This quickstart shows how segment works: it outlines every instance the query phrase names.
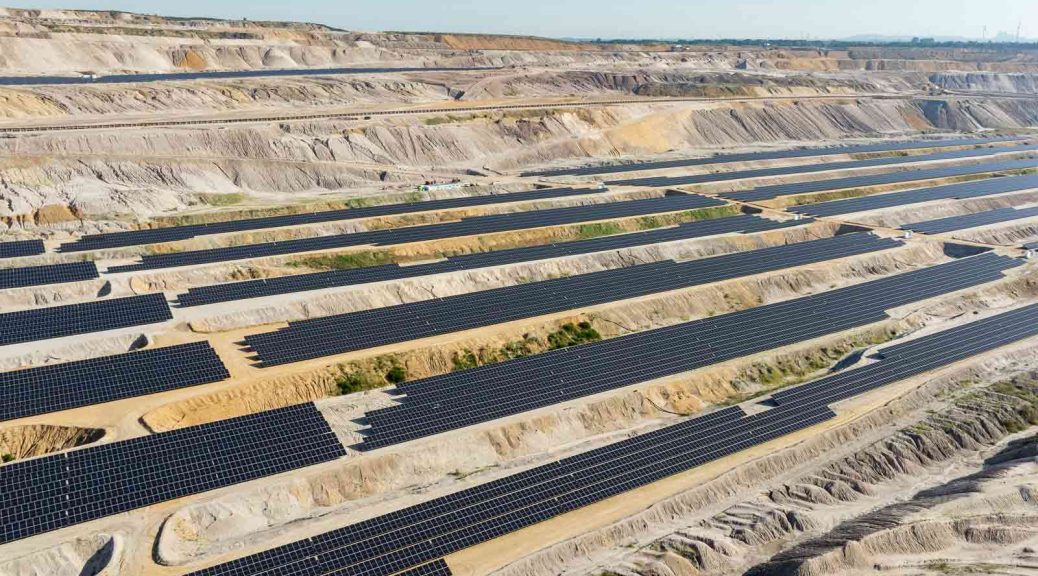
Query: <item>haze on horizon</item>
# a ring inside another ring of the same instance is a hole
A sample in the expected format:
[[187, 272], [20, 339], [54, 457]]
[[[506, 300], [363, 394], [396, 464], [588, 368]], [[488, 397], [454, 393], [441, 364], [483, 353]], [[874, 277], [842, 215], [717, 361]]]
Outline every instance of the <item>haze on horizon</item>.
[[174, 4], [155, 0], [57, 0], [58, 3], [32, 1], [5, 3], [7, 7], [115, 10], [171, 16], [261, 20], [281, 20], [314, 22], [351, 30], [430, 31], [535, 35], [540, 36], [582, 38], [731, 38], [838, 39], [861, 35], [897, 37], [956, 37], [979, 39], [986, 33], [987, 40], [1000, 33], [1015, 37], [1020, 25], [1022, 38], [1038, 37], [1038, 1], [1032, 0], [873, 0], [865, 3], [858, 0], [787, 0], [780, 2], [761, 0], [705, 0], [681, 3], [659, 0], [628, 2], [585, 0], [525, 0], [521, 2], [466, 0], [445, 0], [437, 3], [420, 0], [301, 0], [291, 4], [269, 0], [227, 0], [217, 3], [200, 0], [183, 0]]

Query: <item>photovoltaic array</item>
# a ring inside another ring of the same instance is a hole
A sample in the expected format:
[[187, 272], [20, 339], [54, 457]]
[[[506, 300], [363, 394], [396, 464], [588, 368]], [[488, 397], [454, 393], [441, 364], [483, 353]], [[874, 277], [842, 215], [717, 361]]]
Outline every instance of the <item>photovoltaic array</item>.
[[40, 414], [149, 394], [223, 380], [229, 376], [222, 362], [208, 343], [198, 342], [83, 360], [0, 373], [0, 422]]
[[219, 488], [335, 459], [345, 455], [345, 450], [318, 410], [310, 403], [205, 424], [0, 466], [0, 491], [4, 496], [4, 505], [0, 510], [0, 544], [164, 501]]
[[683, 288], [696, 285], [897, 247], [899, 242], [862, 233], [678, 263], [670, 260], [500, 288], [383, 308], [290, 323], [289, 327], [275, 332], [246, 336], [245, 341], [264, 365], [276, 365], [532, 317]]
[[909, 377], [921, 374], [1038, 334], [1038, 305], [1030, 305], [902, 343], [879, 349], [881, 361], [823, 378], [811, 384], [777, 392], [772, 397], [779, 406], [797, 407], [807, 404], [830, 404]]
[[552, 226], [626, 217], [690, 210], [725, 205], [723, 201], [691, 194], [678, 194], [665, 197], [615, 202], [517, 213], [479, 216], [448, 223], [379, 230], [205, 250], [143, 256], [139, 264], [111, 267], [108, 272], [126, 272], [180, 266], [185, 266], [365, 245], [379, 246]]
[[45, 247], [42, 240], [27, 240], [23, 241], [0, 242], [0, 258], [11, 258], [37, 255], [45, 253]]
[[953, 199], [963, 199], [1015, 192], [1038, 188], [1038, 175], [1023, 175], [992, 178], [982, 180], [917, 189], [900, 192], [886, 193], [791, 207], [787, 209], [793, 212], [818, 216], [831, 216], [873, 210], [938, 200]]
[[[773, 394], [772, 407], [750, 414], [734, 406], [310, 538], [196, 572], [195, 576], [256, 575], [450, 576], [443, 556], [833, 418], [833, 403], [1038, 334], [1038, 304], [882, 348], [877, 361]], [[994, 281], [1022, 262], [987, 252], [826, 292], [400, 384], [388, 391], [398, 403], [366, 413], [358, 450], [369, 451], [681, 373], [886, 320], [889, 309]], [[143, 507], [345, 457], [345, 448], [315, 405], [310, 403], [0, 465], [0, 544]], [[709, 283], [893, 249], [903, 242], [854, 231], [828, 238], [681, 262], [668, 260], [297, 322], [281, 330], [244, 337], [263, 366], [282, 364], [562, 312]], [[0, 422], [220, 381], [230, 374], [208, 342], [198, 342], [0, 373]], [[192, 306], [579, 255], [724, 234], [759, 232], [806, 224], [742, 215], [586, 240], [462, 255], [413, 266], [386, 265], [193, 288], [179, 298], [180, 306]], [[107, 272], [129, 272], [361, 246], [381, 246], [726, 206], [719, 198], [671, 192], [667, 197], [472, 217], [450, 222], [186, 252], [143, 255], [139, 263], [110, 268]], [[61, 246], [63, 252], [105, 249], [187, 239], [197, 236], [486, 205], [602, 194], [606, 189], [555, 188], [86, 236]], [[163, 322], [173, 318], [163, 293], [0, 313], [0, 346]], [[972, 158], [1038, 150], [1033, 144], [675, 177], [616, 180], [615, 184], [664, 187], [727, 180]], [[1038, 174], [997, 178], [793, 207], [793, 212], [826, 216], [949, 198], [966, 198], [1038, 188]], [[764, 187], [720, 196], [752, 202], [787, 195], [1038, 167], [1036, 159], [923, 169]], [[539, 175], [587, 175], [746, 161], [977, 145], [1018, 139], [994, 138], [910, 142], [727, 155], [705, 158], [543, 172]], [[0, 290], [97, 279], [100, 275], [93, 261], [0, 269]], [[906, 229], [935, 233], [1038, 216], [1038, 208], [1004, 209], [904, 225]], [[0, 259], [44, 253], [43, 241], [0, 243]]]
[[251, 298], [385, 281], [569, 256], [614, 250], [728, 233], [749, 233], [807, 224], [810, 219], [791, 220], [783, 222], [747, 215], [736, 216], [681, 224], [674, 227], [554, 244], [492, 251], [455, 256], [441, 262], [403, 266], [395, 264], [255, 280], [193, 288], [178, 298], [178, 305], [188, 307]]
[[[668, 187], [753, 178], [867, 168], [872, 167], [893, 166], [923, 162], [962, 159], [1038, 150], [1038, 146], [1014, 146], [1002, 148], [989, 148], [960, 150], [916, 156], [871, 158], [871, 159], [792, 166], [774, 167], [726, 172], [699, 174], [683, 176], [649, 177], [621, 180], [607, 181], [608, 185], [656, 187]], [[721, 193], [720, 196], [741, 200], [753, 200], [766, 199], [752, 192]]]
[[1020, 137], [998, 137], [996, 138], [984, 138], [929, 140], [898, 142], [885, 142], [873, 144], [832, 147], [821, 147], [786, 150], [728, 154], [721, 154], [709, 157], [607, 165], [538, 171], [524, 172], [522, 176], [581, 176], [698, 166], [727, 163], [802, 158], [816, 156], [889, 152], [933, 148], [981, 145], [1001, 142], [1018, 141]]
[[417, 505], [196, 572], [192, 576], [296, 575], [385, 576], [407, 570], [422, 570], [429, 561], [645, 485], [835, 417], [829, 404], [1038, 334], [1038, 306], [1029, 306], [883, 350], [883, 361], [814, 381], [775, 395], [778, 406], [749, 416], [739, 407], [731, 407], [467, 489]]
[[976, 213], [905, 224], [900, 228], [928, 234], [936, 234], [1019, 220], [1038, 216], [1038, 207], [1018, 208], [1007, 207]]
[[92, 302], [25, 310], [0, 314], [0, 345], [20, 343], [162, 322], [172, 319], [172, 315], [165, 298], [161, 293], [111, 299]]
[[433, 562], [427, 563], [399, 573], [398, 576], [452, 576], [453, 574], [446, 563], [442, 558]]
[[901, 171], [890, 173], [856, 176], [825, 180], [815, 180], [803, 182], [759, 187], [744, 192], [722, 193], [721, 196], [734, 200], [747, 201], [755, 201], [771, 199], [776, 197], [826, 191], [895, 184], [934, 179], [954, 177], [1005, 171], [1024, 170], [1038, 168], [1038, 159], [996, 161], [980, 164], [948, 166], [926, 169]]
[[37, 286], [91, 280], [99, 277], [98, 271], [94, 262], [76, 262], [50, 265], [0, 269], [0, 289], [4, 289]]
[[62, 244], [59, 251], [68, 252], [103, 249], [184, 240], [192, 237], [271, 228], [323, 223], [420, 212], [480, 206], [605, 193], [608, 189], [576, 188], [551, 188], [517, 192], [404, 203], [248, 219], [203, 224], [88, 235], [74, 242]]
[[988, 253], [819, 294], [546, 353], [400, 384], [396, 391], [403, 396], [399, 405], [369, 412], [365, 441], [355, 447], [360, 450], [371, 450], [534, 409], [675, 374], [887, 319], [887, 309], [1001, 278], [1001, 271], [1019, 265], [1018, 261]]

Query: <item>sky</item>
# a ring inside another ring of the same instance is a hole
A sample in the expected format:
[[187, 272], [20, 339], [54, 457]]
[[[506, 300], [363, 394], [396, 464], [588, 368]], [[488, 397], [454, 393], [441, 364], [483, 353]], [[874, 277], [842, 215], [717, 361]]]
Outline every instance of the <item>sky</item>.
[[49, 2], [0, 2], [10, 7], [106, 9], [176, 16], [203, 16], [234, 19], [311, 21], [351, 30], [400, 30], [498, 33], [580, 38], [736, 38], [838, 39], [861, 34], [895, 36], [957, 36], [980, 38], [986, 25], [988, 39], [1001, 31], [1015, 35], [1018, 23], [1022, 23], [1022, 37], [1038, 37], [1038, 0], [607, 0], [276, 0], [179, 0], [175, 2], [156, 0], [53, 0]]

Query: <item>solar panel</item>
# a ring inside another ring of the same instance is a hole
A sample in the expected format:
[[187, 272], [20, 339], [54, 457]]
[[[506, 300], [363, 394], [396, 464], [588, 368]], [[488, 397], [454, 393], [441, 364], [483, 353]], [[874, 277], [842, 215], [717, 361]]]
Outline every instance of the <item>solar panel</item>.
[[229, 377], [226, 368], [207, 342], [198, 342], [70, 362], [0, 373], [0, 422], [40, 414], [162, 392], [222, 380]]
[[0, 258], [11, 258], [37, 255], [45, 253], [45, 247], [42, 240], [27, 240], [23, 241], [0, 242]]
[[0, 314], [0, 345], [19, 343], [163, 322], [173, 318], [164, 296], [160, 293], [82, 303], [25, 310]]
[[880, 348], [881, 361], [826, 377], [803, 386], [781, 391], [773, 395], [773, 400], [780, 405], [800, 406], [810, 403], [833, 403], [887, 384], [936, 369], [940, 367], [1020, 340], [1038, 335], [1038, 305], [1030, 305], [898, 344]]
[[739, 407], [726, 408], [377, 517], [192, 573], [191, 576], [228, 576], [270, 574], [289, 576], [341, 574], [383, 576], [406, 570], [423, 570], [429, 561], [580, 508], [835, 417], [829, 403], [1038, 334], [1038, 304], [928, 337], [925, 341], [899, 346], [897, 353], [877, 363], [811, 382], [779, 394], [779, 406], [749, 416]]
[[65, 243], [60, 246], [60, 251], [69, 252], [104, 249], [183, 240], [198, 236], [247, 231], [268, 228], [294, 226], [341, 221], [402, 214], [558, 198], [607, 193], [607, 188], [547, 188], [526, 191], [404, 203], [287, 215], [141, 230], [88, 235], [74, 242]]
[[377, 282], [525, 262], [634, 247], [727, 233], [749, 233], [808, 224], [810, 219], [792, 220], [781, 222], [748, 215], [684, 223], [678, 226], [562, 243], [459, 255], [440, 262], [403, 266], [395, 264], [244, 281], [193, 288], [178, 298], [178, 305], [185, 307], [203, 305], [236, 300]]
[[258, 413], [174, 431], [120, 441], [0, 466], [0, 493], [4, 493], [4, 505], [0, 510], [0, 544], [153, 504], [335, 459], [345, 455], [345, 450], [318, 410], [310, 403]]
[[924, 188], [899, 192], [879, 194], [855, 198], [810, 204], [787, 208], [792, 212], [822, 216], [831, 216], [886, 208], [945, 199], [962, 199], [1022, 191], [1038, 187], [1038, 175], [1025, 175], [1021, 176], [999, 177], [975, 181]]
[[1024, 208], [1020, 209], [1010, 207], [963, 215], [905, 224], [900, 228], [928, 234], [936, 234], [972, 228], [1034, 217], [1038, 216], [1038, 207]]
[[987, 253], [822, 293], [588, 344], [400, 384], [396, 388], [400, 404], [365, 414], [370, 428], [364, 431], [366, 438], [355, 449], [370, 450], [514, 414], [711, 365], [887, 319], [884, 310], [999, 279], [1003, 270], [1020, 265], [1019, 261]]
[[441, 559], [398, 573], [398, 576], [452, 576], [453, 574], [446, 563], [443, 559]]
[[794, 195], [826, 191], [895, 184], [933, 179], [963, 176], [1003, 171], [1021, 170], [1038, 168], [1038, 159], [998, 161], [961, 166], [944, 166], [936, 168], [902, 171], [890, 173], [877, 174], [758, 187], [748, 191], [720, 194], [726, 198], [742, 201], [755, 201], [771, 199], [780, 196]]
[[708, 165], [724, 163], [798, 158], [829, 155], [870, 153], [931, 148], [978, 145], [1020, 140], [1020, 137], [999, 137], [997, 138], [979, 138], [890, 142], [862, 145], [838, 146], [727, 154], [720, 154], [710, 157], [596, 166], [523, 172], [521, 176], [581, 176]]
[[[754, 178], [866, 168], [870, 167], [893, 166], [922, 162], [961, 159], [1038, 150], [1038, 146], [1013, 146], [1015, 147], [959, 150], [917, 156], [872, 158], [864, 160], [763, 168], [737, 171], [679, 176], [653, 177], [608, 181], [608, 185], [656, 187], [669, 187]], [[758, 188], [753, 191], [743, 192], [720, 193], [719, 196], [746, 201], [768, 199], [770, 193], [757, 193]]]
[[99, 276], [96, 266], [93, 262], [77, 262], [69, 263], [28, 267], [0, 269], [0, 289], [6, 289], [83, 281], [98, 278]]
[[677, 263], [670, 260], [494, 289], [430, 300], [290, 323], [288, 328], [270, 333], [246, 336], [245, 341], [265, 365], [276, 365], [532, 317], [770, 271], [897, 247], [901, 243], [861, 233]]
[[141, 263], [109, 268], [110, 273], [135, 271], [264, 257], [366, 245], [381, 246], [533, 228], [689, 210], [726, 205], [723, 201], [691, 194], [679, 194], [658, 198], [621, 201], [600, 204], [506, 214], [490, 215], [465, 218], [455, 222], [370, 231], [204, 250], [142, 256]]

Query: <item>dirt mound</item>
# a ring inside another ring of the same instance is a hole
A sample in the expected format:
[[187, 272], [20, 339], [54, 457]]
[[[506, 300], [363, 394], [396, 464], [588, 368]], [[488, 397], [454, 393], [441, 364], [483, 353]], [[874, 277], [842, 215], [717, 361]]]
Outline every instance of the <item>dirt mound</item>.
[[123, 545], [123, 535], [117, 534], [99, 534], [89, 537], [81, 537], [22, 556], [0, 560], [0, 576], [115, 576], [119, 574]]
[[98, 441], [105, 435], [105, 431], [100, 429], [45, 425], [20, 425], [0, 429], [0, 455], [4, 456], [5, 462], [8, 458], [19, 459], [33, 457], [84, 445]]

